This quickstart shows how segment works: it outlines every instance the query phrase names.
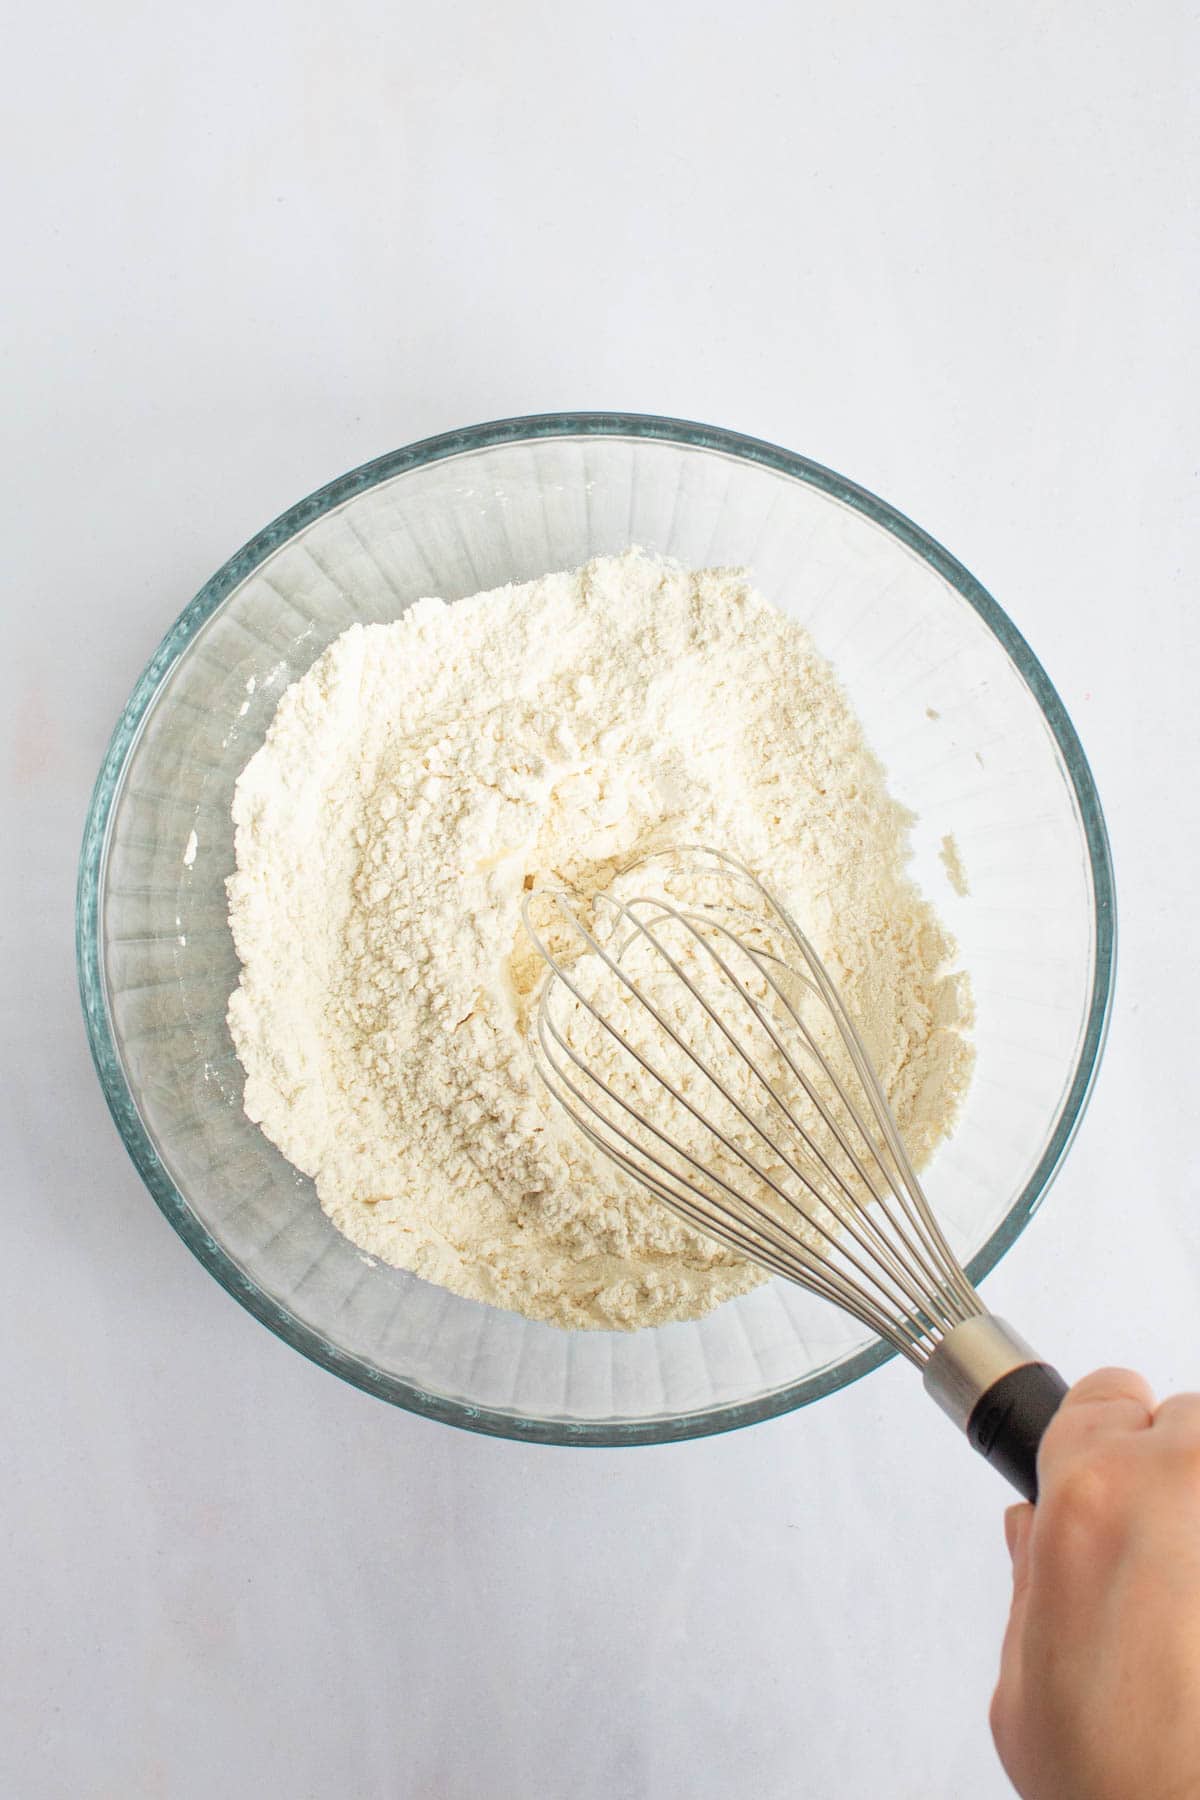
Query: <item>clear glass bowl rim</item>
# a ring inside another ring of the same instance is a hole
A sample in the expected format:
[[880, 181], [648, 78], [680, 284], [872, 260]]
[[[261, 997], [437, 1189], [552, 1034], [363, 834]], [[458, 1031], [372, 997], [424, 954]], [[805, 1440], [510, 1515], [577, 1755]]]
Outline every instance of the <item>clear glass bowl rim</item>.
[[799, 1408], [860, 1378], [896, 1354], [882, 1341], [788, 1386], [750, 1401], [676, 1416], [622, 1422], [532, 1418], [484, 1408], [425, 1391], [341, 1348], [263, 1291], [208, 1232], [165, 1170], [142, 1123], [121, 1063], [107, 1003], [99, 929], [108, 836], [129, 758], [158, 693], [204, 623], [250, 572], [304, 527], [362, 491], [423, 465], [484, 449], [554, 438], [648, 439], [716, 452], [793, 477], [844, 503], [886, 530], [935, 570], [969, 604], [998, 641], [1032, 693], [1059, 748], [1076, 797], [1087, 847], [1096, 920], [1091, 1001], [1073, 1079], [1039, 1164], [1004, 1219], [967, 1267], [977, 1284], [1011, 1246], [1043, 1199], [1082, 1120], [1103, 1051], [1111, 1007], [1116, 955], [1115, 893], [1108, 835], [1096, 787], [1075, 728], [1046, 672], [1006, 613], [965, 567], [915, 523], [872, 493], [826, 467], [773, 444], [726, 429], [654, 415], [584, 412], [533, 415], [488, 422], [421, 440], [368, 462], [340, 476], [291, 507], [244, 545], [205, 584], [167, 632], [138, 680], [115, 728], [94, 787], [85, 826], [77, 885], [76, 950], [81, 997], [92, 1056], [110, 1111], [132, 1160], [165, 1217], [202, 1264], [243, 1306], [287, 1344], [346, 1381], [406, 1410], [461, 1428], [527, 1442], [605, 1447], [672, 1442], [739, 1428]]

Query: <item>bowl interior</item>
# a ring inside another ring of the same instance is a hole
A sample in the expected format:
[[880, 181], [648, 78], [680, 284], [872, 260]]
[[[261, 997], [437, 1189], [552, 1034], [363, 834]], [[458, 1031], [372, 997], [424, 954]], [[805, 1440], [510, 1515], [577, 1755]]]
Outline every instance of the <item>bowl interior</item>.
[[[915, 871], [957, 936], [976, 991], [978, 1068], [960, 1126], [929, 1168], [926, 1185], [956, 1250], [981, 1274], [1018, 1231], [1050, 1178], [1083, 1104], [1102, 1035], [1112, 946], [1104, 835], [1086, 767], [1053, 691], [1005, 618], [954, 562], [884, 506], [801, 460], [719, 434], [627, 421], [625, 429], [562, 422], [488, 441], [488, 431], [384, 459], [301, 505], [226, 566], [180, 619], [132, 696], [98, 785], [81, 874], [81, 972], [97, 1062], [126, 1140], [165, 1211], [213, 1271], [280, 1334], [342, 1374], [403, 1404], [484, 1429], [546, 1439], [637, 1442], [718, 1429], [802, 1403], [872, 1367], [885, 1353], [853, 1320], [779, 1280], [699, 1321], [636, 1334], [562, 1333], [454, 1296], [368, 1259], [329, 1225], [311, 1187], [241, 1114], [241, 1075], [223, 1019], [238, 970], [225, 915], [224, 880], [233, 866], [232, 784], [263, 736], [281, 691], [353, 620], [389, 620], [426, 593], [451, 599], [638, 544], [691, 564], [747, 564], [765, 595], [804, 623], [843, 679], [896, 795], [916, 812]], [[971, 892], [956, 893], [939, 852], [952, 836]]]

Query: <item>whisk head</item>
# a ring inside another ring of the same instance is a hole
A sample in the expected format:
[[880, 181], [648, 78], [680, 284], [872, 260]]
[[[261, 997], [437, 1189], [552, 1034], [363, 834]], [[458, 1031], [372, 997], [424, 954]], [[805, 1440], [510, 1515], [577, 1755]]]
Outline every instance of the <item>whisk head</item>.
[[525, 926], [548, 968], [538, 1000], [534, 1035], [538, 1070], [552, 1096], [591, 1144], [699, 1231], [842, 1307], [923, 1367], [953, 1327], [985, 1312], [928, 1205], [864, 1045], [817, 953], [790, 915], [745, 865], [724, 852], [698, 847], [660, 853], [631, 864], [607, 893], [589, 897], [551, 888], [525, 897]]

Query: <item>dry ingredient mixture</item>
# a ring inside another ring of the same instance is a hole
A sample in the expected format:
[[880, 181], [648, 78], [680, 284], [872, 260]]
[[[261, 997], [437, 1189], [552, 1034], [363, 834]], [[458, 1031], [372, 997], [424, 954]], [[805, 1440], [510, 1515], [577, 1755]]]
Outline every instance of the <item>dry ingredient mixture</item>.
[[955, 947], [905, 872], [909, 815], [893, 799], [836, 679], [803, 630], [755, 593], [744, 570], [686, 570], [635, 551], [452, 604], [425, 598], [391, 625], [352, 626], [281, 699], [265, 742], [238, 780], [234, 801], [237, 871], [229, 880], [230, 920], [243, 969], [228, 1020], [246, 1074], [245, 1113], [314, 1182], [324, 1211], [363, 1250], [462, 1294], [566, 1327], [632, 1328], [697, 1317], [764, 1278], [754, 1267], [690, 1229], [601, 1157], [555, 1113], [535, 1074], [528, 1029], [541, 971], [520, 921], [524, 894], [548, 884], [605, 891], [632, 858], [677, 844], [716, 843], [751, 865], [802, 921], [858, 1022], [918, 1166], [951, 1127], [972, 1067], [967, 978], [948, 967]]

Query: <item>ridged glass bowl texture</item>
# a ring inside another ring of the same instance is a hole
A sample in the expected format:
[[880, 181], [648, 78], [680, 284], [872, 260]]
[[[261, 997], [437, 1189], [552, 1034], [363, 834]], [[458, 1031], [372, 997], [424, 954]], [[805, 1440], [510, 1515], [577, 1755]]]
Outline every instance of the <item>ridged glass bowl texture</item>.
[[[1114, 954], [1112, 886], [1102, 815], [1077, 737], [1048, 679], [1006, 616], [963, 568], [908, 520], [841, 477], [775, 447], [715, 429], [645, 416], [556, 415], [490, 424], [413, 446], [342, 477], [270, 526], [214, 576], [165, 637], [122, 714], [95, 788], [79, 872], [78, 949], [85, 1012], [97, 1068], [119, 1129], [155, 1200], [208, 1269], [265, 1324], [322, 1365], [388, 1400], [460, 1426], [537, 1441], [606, 1444], [665, 1441], [730, 1428], [801, 1405], [873, 1369], [889, 1353], [850, 1318], [778, 1280], [698, 1321], [635, 1333], [567, 1333], [462, 1299], [366, 1258], [326, 1221], [312, 1187], [241, 1113], [242, 1080], [224, 1020], [238, 968], [226, 918], [224, 881], [233, 866], [232, 785], [263, 738], [281, 691], [353, 620], [391, 620], [423, 594], [453, 599], [638, 545], [691, 565], [746, 564], [767, 597], [803, 622], [842, 678], [897, 796], [916, 812], [914, 870], [957, 936], [976, 991], [978, 1065], [962, 1120], [927, 1172], [928, 1193], [977, 1280], [1015, 1238], [1045, 1191], [1080, 1116], [1103, 1042]], [[969, 898], [954, 893], [938, 851], [952, 834], [970, 884]]]

